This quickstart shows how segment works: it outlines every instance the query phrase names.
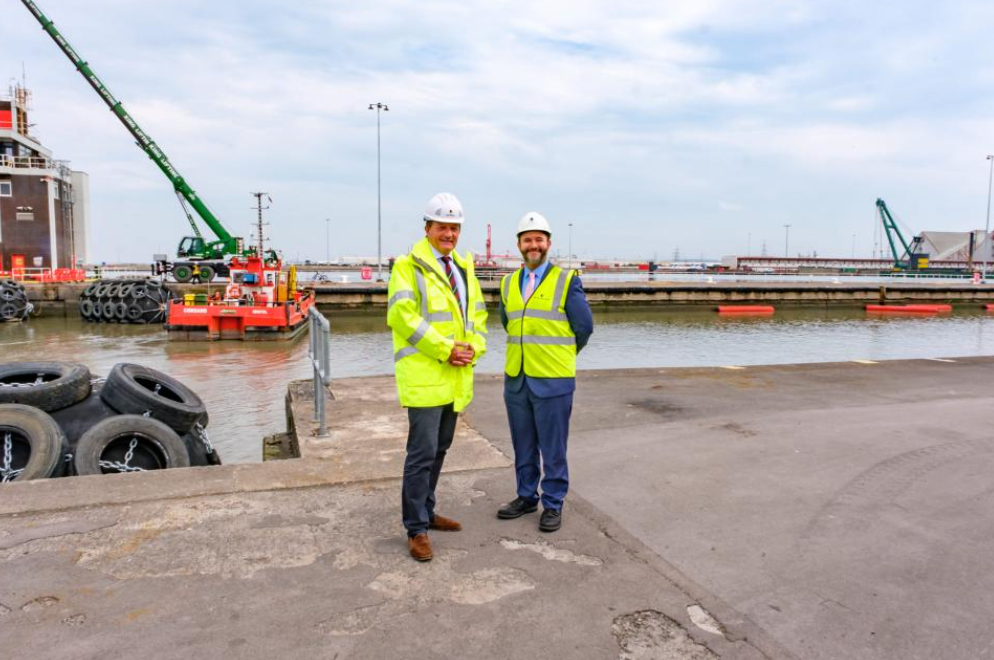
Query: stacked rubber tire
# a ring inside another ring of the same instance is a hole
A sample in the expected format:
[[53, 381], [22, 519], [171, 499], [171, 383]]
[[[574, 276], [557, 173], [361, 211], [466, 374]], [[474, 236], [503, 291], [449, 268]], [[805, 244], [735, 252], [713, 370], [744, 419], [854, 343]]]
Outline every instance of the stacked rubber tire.
[[135, 364], [122, 363], [115, 365], [106, 379], [93, 379], [87, 367], [80, 364], [51, 362], [0, 363], [0, 483], [65, 476], [133, 472], [181, 467], [221, 464], [220, 457], [210, 444], [206, 429], [209, 419], [203, 402], [191, 389], [164, 373]]
[[0, 322], [25, 320], [34, 309], [33, 305], [28, 300], [27, 293], [23, 284], [10, 280], [0, 280]]
[[81, 294], [78, 303], [79, 312], [84, 321], [96, 322], [145, 324], [165, 322], [169, 301], [178, 297], [160, 281], [151, 279], [140, 280], [102, 280], [89, 284]]

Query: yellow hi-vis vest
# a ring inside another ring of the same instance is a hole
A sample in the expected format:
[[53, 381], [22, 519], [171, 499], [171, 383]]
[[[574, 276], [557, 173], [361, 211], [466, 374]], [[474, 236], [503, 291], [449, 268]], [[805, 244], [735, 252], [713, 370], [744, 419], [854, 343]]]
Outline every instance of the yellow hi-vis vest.
[[478, 280], [475, 276], [472, 256], [469, 252], [462, 258], [454, 250], [450, 256], [465, 271], [466, 315], [465, 319], [442, 266], [435, 257], [426, 238], [416, 243], [410, 254], [399, 257], [394, 264], [389, 283], [387, 323], [392, 330], [396, 382], [400, 404], [405, 407], [431, 407], [452, 404], [457, 412], [465, 408], [473, 397], [473, 366], [455, 367], [447, 362], [455, 341], [468, 342], [475, 350], [474, 364], [486, 351], [486, 307]]
[[576, 373], [576, 338], [570, 326], [565, 310], [566, 297], [575, 271], [562, 269], [550, 264], [546, 276], [526, 303], [521, 294], [521, 280], [524, 268], [503, 277], [501, 284], [501, 296], [507, 319], [507, 337], [505, 373], [510, 376], [518, 376], [523, 370], [525, 375], [538, 378], [574, 378]]

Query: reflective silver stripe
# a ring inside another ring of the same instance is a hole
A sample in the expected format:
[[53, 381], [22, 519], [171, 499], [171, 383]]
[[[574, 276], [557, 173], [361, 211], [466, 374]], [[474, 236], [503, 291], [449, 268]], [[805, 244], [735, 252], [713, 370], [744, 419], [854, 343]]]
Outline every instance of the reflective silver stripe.
[[422, 321], [414, 333], [408, 338], [408, 342], [413, 345], [415, 345], [426, 335], [430, 328], [430, 327], [427, 321]]
[[421, 306], [421, 317], [427, 317], [428, 313], [428, 296], [427, 289], [424, 277], [421, 271], [417, 269], [415, 269], [416, 282], [420, 296]]
[[395, 352], [394, 357], [394, 362], [397, 362], [404, 358], [414, 354], [418, 353], [418, 349], [411, 347], [405, 347]]
[[533, 336], [535, 335], [515, 336], [508, 335], [507, 340], [507, 344], [512, 344], [516, 345], [525, 344], [552, 345], [575, 345], [575, 337]]
[[475, 331], [475, 326], [473, 322], [474, 321], [467, 321], [467, 325], [466, 328], [467, 332], [472, 333]]
[[559, 307], [563, 305], [562, 297], [568, 275], [568, 271], [564, 270], [560, 270], [556, 285], [555, 292], [552, 300], [555, 307]]
[[505, 276], [503, 290], [503, 299], [506, 306], [509, 301], [509, 293], [511, 280], [514, 278], [513, 274], [508, 274], [510, 275]]
[[520, 319], [524, 316], [524, 310], [516, 310], [518, 311], [507, 312], [506, 315], [508, 321]]
[[428, 321], [432, 322], [436, 322], [453, 321], [453, 313], [445, 311], [447, 312], [438, 312], [430, 313], [425, 317]]
[[[554, 310], [544, 310], [524, 309], [524, 317], [556, 321], [567, 321], [568, 319], [565, 313]], [[510, 320], [512, 316], [508, 315], [508, 319]]]
[[485, 311], [487, 309], [486, 304], [485, 302], [479, 301], [476, 304], [476, 309]]
[[393, 306], [398, 300], [407, 299], [413, 300], [416, 298], [414, 292], [405, 290], [403, 291], [399, 291], [390, 298], [388, 302], [388, 308]]

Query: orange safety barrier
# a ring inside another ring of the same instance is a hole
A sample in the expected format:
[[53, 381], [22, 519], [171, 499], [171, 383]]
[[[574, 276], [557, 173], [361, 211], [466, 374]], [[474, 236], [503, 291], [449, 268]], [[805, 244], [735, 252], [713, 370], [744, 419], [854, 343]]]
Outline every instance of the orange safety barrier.
[[721, 314], [771, 314], [775, 312], [775, 308], [772, 306], [761, 306], [757, 305], [745, 306], [732, 306], [724, 305], [717, 307], [717, 311]]
[[994, 311], [994, 304], [987, 304], [984, 306], [987, 311]]
[[947, 304], [929, 304], [899, 305], [872, 305], [868, 304], [865, 308], [867, 312], [894, 313], [944, 313], [952, 311], [952, 306]]

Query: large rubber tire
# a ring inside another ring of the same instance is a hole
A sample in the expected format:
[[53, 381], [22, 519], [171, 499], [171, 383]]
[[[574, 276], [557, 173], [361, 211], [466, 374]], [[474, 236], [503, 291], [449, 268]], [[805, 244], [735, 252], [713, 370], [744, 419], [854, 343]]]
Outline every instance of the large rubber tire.
[[54, 362], [14, 362], [0, 365], [0, 403], [16, 403], [33, 406], [47, 412], [58, 410], [79, 402], [86, 398], [91, 390], [91, 376], [87, 367], [81, 364]]
[[201, 283], [207, 283], [211, 282], [214, 278], [216, 273], [214, 267], [208, 265], [204, 265], [199, 268], [199, 273], [198, 278]]
[[83, 297], [91, 297], [96, 291], [99, 283], [93, 282], [86, 287], [83, 291], [81, 295]]
[[144, 470], [164, 469], [189, 466], [189, 459], [185, 444], [173, 430], [158, 420], [135, 415], [120, 415], [100, 422], [83, 434], [76, 447], [73, 462], [76, 475], [115, 473], [123, 470], [100, 466], [100, 461], [123, 463], [130, 447], [132, 439], [137, 439], [132, 458], [126, 465]]
[[101, 384], [96, 384], [87, 398], [76, 404], [51, 413], [52, 417], [62, 430], [68, 442], [70, 449], [74, 448], [83, 434], [98, 423], [112, 417], [118, 416], [119, 412], [107, 404], [100, 396]]
[[188, 283], [193, 277], [193, 269], [189, 265], [183, 264], [174, 266], [173, 272], [173, 276], [176, 281], [180, 283]]
[[19, 308], [12, 302], [0, 302], [0, 321], [5, 321], [17, 319], [21, 319], [23, 316], [23, 308]]
[[18, 404], [0, 404], [0, 467], [4, 464], [6, 456], [6, 439], [9, 433], [11, 441], [11, 469], [22, 469], [21, 473], [7, 481], [24, 481], [62, 475], [64, 468], [64, 460], [68, 447], [64, 434], [52, 418], [47, 413], [30, 406]]
[[159, 371], [136, 364], [120, 363], [113, 367], [100, 393], [106, 403], [123, 414], [133, 414], [142, 415], [149, 412], [152, 418], [162, 421], [179, 434], [186, 434], [206, 413], [206, 407], [198, 395], [179, 381]]
[[86, 298], [81, 298], [78, 304], [80, 316], [87, 321], [92, 320], [94, 305], [92, 301]]

